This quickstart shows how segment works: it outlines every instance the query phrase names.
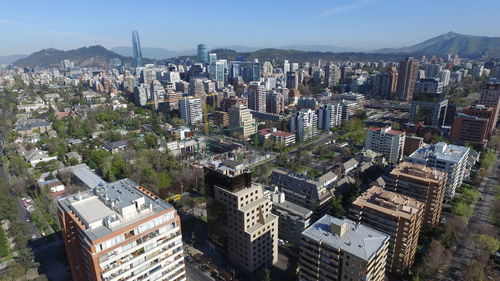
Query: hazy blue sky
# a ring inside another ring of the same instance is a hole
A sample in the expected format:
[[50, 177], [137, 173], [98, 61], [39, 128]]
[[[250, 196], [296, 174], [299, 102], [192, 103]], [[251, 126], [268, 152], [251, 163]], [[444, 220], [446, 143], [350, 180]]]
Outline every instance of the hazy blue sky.
[[344, 46], [360, 49], [407, 46], [449, 31], [473, 35], [500, 36], [500, 0], [294, 0], [165, 0], [161, 1], [135, 0], [100, 0], [66, 1], [43, 0], [0, 0], [0, 55], [29, 53], [45, 48], [69, 49], [98, 44], [108, 47], [131, 45], [131, 30], [139, 30], [142, 46], [166, 48], [172, 50], [193, 49], [197, 43], [204, 43], [209, 46], [240, 45], [259, 47], [275, 47], [292, 44], [314, 44]]

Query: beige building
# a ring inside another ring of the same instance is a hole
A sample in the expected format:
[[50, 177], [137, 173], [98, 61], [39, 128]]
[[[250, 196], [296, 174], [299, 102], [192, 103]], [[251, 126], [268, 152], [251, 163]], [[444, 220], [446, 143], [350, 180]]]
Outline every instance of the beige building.
[[161, 280], [182, 281], [186, 280], [180, 219], [174, 208], [145, 189], [128, 179], [124, 179], [87, 190], [58, 200], [58, 212], [64, 242], [73, 280], [78, 281], [144, 281]]
[[420, 202], [413, 198], [385, 190], [375, 185], [357, 198], [353, 203], [348, 216], [353, 220], [378, 230], [390, 236], [389, 249], [387, 261], [387, 272], [391, 271], [397, 273], [403, 273], [409, 269], [413, 263], [423, 217], [424, 203]]
[[244, 105], [240, 103], [236, 103], [233, 107], [228, 108], [229, 120], [229, 127], [241, 127], [241, 129], [239, 130], [244, 138], [248, 138], [256, 133], [256, 123], [251, 114], [249, 109]]
[[385, 268], [389, 242], [389, 236], [383, 233], [366, 226], [347, 219], [339, 219], [329, 215], [325, 215], [315, 223], [305, 230], [302, 235], [302, 244], [300, 249], [299, 266], [299, 281], [334, 280], [348, 281], [359, 280], [382, 281], [385, 277]]
[[412, 197], [420, 201], [425, 203], [424, 215], [423, 222], [425, 227], [432, 228], [439, 224], [443, 204], [444, 196], [447, 180], [447, 173], [436, 169], [419, 164], [415, 164], [408, 162], [403, 162], [394, 169], [391, 172], [387, 182], [386, 188], [404, 195]]
[[228, 260], [249, 275], [259, 272], [278, 261], [278, 217], [271, 213], [272, 201], [263, 195], [264, 189], [262, 185], [251, 183], [251, 174], [243, 169], [242, 165], [230, 160], [220, 163], [212, 163], [205, 165], [205, 179], [208, 222], [208, 230], [209, 239]]

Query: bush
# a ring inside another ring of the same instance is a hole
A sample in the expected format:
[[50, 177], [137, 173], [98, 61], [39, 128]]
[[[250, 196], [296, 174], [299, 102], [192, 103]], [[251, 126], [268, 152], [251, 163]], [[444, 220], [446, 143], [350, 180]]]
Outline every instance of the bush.
[[10, 252], [8, 240], [3, 228], [0, 228], [0, 257], [6, 257]]
[[473, 209], [465, 202], [459, 202], [455, 204], [452, 209], [452, 213], [456, 215], [465, 217], [470, 218], [473, 214]]

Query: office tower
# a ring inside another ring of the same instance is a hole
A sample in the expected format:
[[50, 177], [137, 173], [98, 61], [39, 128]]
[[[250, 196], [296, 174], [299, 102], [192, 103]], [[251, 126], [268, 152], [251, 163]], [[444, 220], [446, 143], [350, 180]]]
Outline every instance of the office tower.
[[282, 114], [285, 109], [285, 95], [282, 93], [274, 91], [270, 91], [266, 93], [266, 112], [274, 114]]
[[217, 54], [215, 53], [209, 53], [208, 56], [208, 63], [211, 65], [217, 61]]
[[317, 116], [314, 110], [308, 109], [302, 109], [294, 114], [290, 120], [290, 132], [296, 134], [296, 141], [304, 141], [309, 139], [316, 135], [317, 131]]
[[253, 80], [251, 81], [260, 81], [261, 73], [260, 63], [259, 63], [258, 59], [254, 59], [253, 63], [252, 64], [252, 68]]
[[263, 189], [262, 185], [251, 183], [251, 174], [243, 168], [243, 164], [231, 160], [227, 160], [221, 163], [210, 163], [204, 167], [205, 175], [205, 187], [207, 206], [208, 234], [211, 241], [220, 252], [227, 257], [229, 261], [250, 275], [262, 270], [278, 261], [278, 217], [271, 213], [271, 201], [263, 195]]
[[215, 71], [214, 69], [215, 74], [213, 79], [216, 81], [226, 82], [227, 78], [227, 60], [217, 60], [215, 63]]
[[201, 98], [184, 98], [180, 100], [179, 101], [179, 106], [181, 118], [189, 125], [194, 125], [202, 121], [203, 117], [202, 106], [202, 102]]
[[378, 74], [374, 77], [373, 86], [373, 94], [381, 98], [386, 99], [391, 99], [394, 95], [396, 93], [397, 87], [398, 73], [396, 67], [391, 67], [386, 71]]
[[268, 61], [265, 61], [262, 67], [262, 73], [265, 77], [266, 76], [273, 74], [274, 70], [272, 63]]
[[198, 60], [204, 65], [208, 63], [208, 52], [207, 48], [205, 44], [200, 44], [197, 46], [198, 56]]
[[249, 109], [261, 112], [266, 112], [266, 90], [264, 86], [260, 85], [260, 83], [255, 81], [251, 82], [250, 81], [247, 92], [248, 96], [248, 107]]
[[280, 191], [284, 192], [288, 201], [313, 211], [314, 212], [313, 219], [318, 219], [328, 212], [332, 198], [332, 196], [328, 189], [332, 187], [334, 182], [336, 179], [335, 174], [330, 172], [316, 179], [300, 176], [280, 169], [276, 169], [271, 173], [270, 180], [271, 185], [279, 187]]
[[448, 175], [448, 179], [445, 194], [445, 200], [449, 201], [454, 197], [456, 189], [461, 186], [466, 174], [469, 174], [470, 170], [467, 165], [468, 155], [469, 157], [470, 148], [456, 145], [452, 145], [442, 142], [430, 145], [425, 145], [421, 148], [417, 150], [409, 156], [408, 161], [428, 166], [446, 172]]
[[299, 258], [299, 281], [332, 280], [350, 281], [351, 280], [360, 280], [381, 281], [385, 280], [385, 266], [387, 259], [389, 241], [389, 237], [385, 234], [364, 225], [357, 224], [357, 223], [348, 219], [339, 219], [326, 214], [303, 232]]
[[395, 164], [402, 160], [406, 134], [402, 131], [392, 130], [391, 126], [386, 127], [378, 128], [369, 128], [366, 133], [365, 142], [364, 148], [372, 150], [379, 153], [383, 153], [388, 163]]
[[439, 64], [427, 64], [425, 68], [425, 77], [430, 78], [434, 78], [438, 77], [439, 72], [443, 70], [443, 66]]
[[438, 75], [437, 75], [440, 80], [441, 81], [443, 82], [443, 86], [446, 87], [448, 86], [450, 82], [451, 72], [450, 70], [446, 69], [439, 71]]
[[249, 109], [244, 105], [240, 103], [236, 103], [236, 104], [228, 109], [229, 119], [229, 127], [242, 127], [238, 130], [243, 138], [247, 138], [255, 134], [257, 129], [257, 125], [251, 114]]
[[58, 200], [58, 213], [64, 242], [73, 280], [77, 281], [132, 280], [186, 280], [183, 252], [180, 219], [176, 211], [172, 206], [129, 179], [125, 179], [93, 188]]
[[443, 89], [444, 85], [443, 82], [441, 82], [439, 78], [424, 78], [419, 80], [419, 81], [415, 83], [414, 98], [414, 99], [419, 98], [416, 96], [423, 94], [440, 95], [443, 93]]
[[402, 195], [374, 186], [366, 191], [353, 202], [349, 212], [349, 218], [356, 222], [360, 223], [384, 233], [390, 236], [386, 267], [386, 271], [401, 274], [406, 272], [413, 264], [423, 217], [423, 211], [425, 204], [411, 197]]
[[291, 70], [290, 67], [290, 64], [288, 60], [284, 60], [283, 63], [283, 72], [285, 76], [288, 72], [292, 71]]
[[[481, 147], [485, 146], [488, 140], [490, 121], [489, 119], [471, 115], [468, 115], [464, 113], [458, 113], [455, 117], [452, 124], [450, 140], [455, 144], [470, 145], [475, 145]], [[491, 110], [495, 110], [492, 107]]]
[[291, 90], [297, 90], [298, 88], [299, 81], [298, 76], [296, 72], [287, 72], [286, 77], [286, 87]]
[[463, 109], [462, 112], [470, 116], [475, 116], [481, 118], [488, 119], [487, 136], [491, 136], [493, 132], [493, 131], [496, 127], [498, 116], [497, 110], [496, 107], [486, 107], [488, 106], [477, 104], [479, 105], [473, 105], [466, 109]]
[[136, 66], [139, 67], [143, 66], [143, 62], [142, 51], [139, 36], [137, 31], [133, 31], [132, 34], [132, 41], [134, 58]]
[[444, 196], [447, 180], [447, 175], [445, 172], [419, 164], [415, 164], [408, 162], [402, 162], [390, 172], [390, 174], [386, 181], [386, 189], [414, 198], [421, 202], [425, 203], [423, 218], [424, 227], [429, 228], [435, 228], [439, 223], [443, 204]]
[[333, 128], [340, 127], [342, 123], [342, 105], [339, 103], [335, 103], [331, 104], [327, 104], [322, 106], [318, 109], [318, 128], [325, 131], [328, 131]]
[[417, 78], [418, 70], [419, 65], [417, 61], [412, 58], [408, 58], [405, 60], [400, 62], [398, 72], [397, 92], [396, 93], [397, 97], [401, 100], [412, 100], [415, 84]]

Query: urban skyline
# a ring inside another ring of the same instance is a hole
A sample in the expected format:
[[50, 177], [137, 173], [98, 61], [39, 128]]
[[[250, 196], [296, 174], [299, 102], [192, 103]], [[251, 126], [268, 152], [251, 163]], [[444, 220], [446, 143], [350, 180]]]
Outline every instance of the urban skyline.
[[[153, 1], [142, 6], [127, 2], [118, 4], [98, 2], [100, 9], [95, 9], [97, 2], [91, 2], [78, 8], [77, 14], [71, 4], [54, 1], [32, 2], [29, 7], [14, 1], [0, 1], [0, 37], [10, 43], [0, 46], [0, 55], [27, 54], [44, 48], [69, 49], [92, 45], [102, 45], [106, 47], [129, 46], [129, 30], [138, 30], [141, 35], [144, 47], [159, 47], [175, 51], [193, 50], [200, 41], [212, 47], [237, 45], [258, 48], [298, 45], [327, 45], [366, 51], [380, 48], [409, 46], [432, 37], [451, 31], [463, 34], [487, 36], [500, 36], [496, 26], [494, 13], [500, 6], [497, 1], [488, 0], [479, 5], [465, 1], [441, 1], [415, 0], [402, 2], [389, 0], [356, 0], [352, 1], [315, 1], [315, 5], [302, 6], [299, 2], [274, 1], [270, 2], [254, 1], [250, 4], [239, 3], [235, 5], [221, 0], [217, 4], [188, 2], [182, 3], [164, 3]], [[437, 19], [432, 21], [421, 21], [419, 13], [406, 13], [411, 9], [423, 9], [432, 3], [434, 9], [425, 9], [428, 17]], [[125, 21], [122, 16], [122, 15], [146, 15], [139, 20]], [[210, 20], [210, 14], [222, 14], [226, 17], [222, 21]], [[460, 20], [476, 14], [482, 14], [474, 21]], [[252, 25], [243, 24], [256, 16], [258, 20]], [[212, 29], [199, 28], [208, 20]], [[454, 9], [454, 13], [440, 13], [448, 9]], [[166, 18], [163, 14], [165, 10], [172, 11]], [[306, 17], [300, 24], [294, 24], [297, 20]], [[173, 22], [183, 22], [174, 26]], [[275, 14], [276, 9], [283, 12]], [[87, 20], [91, 14], [92, 21]]]

